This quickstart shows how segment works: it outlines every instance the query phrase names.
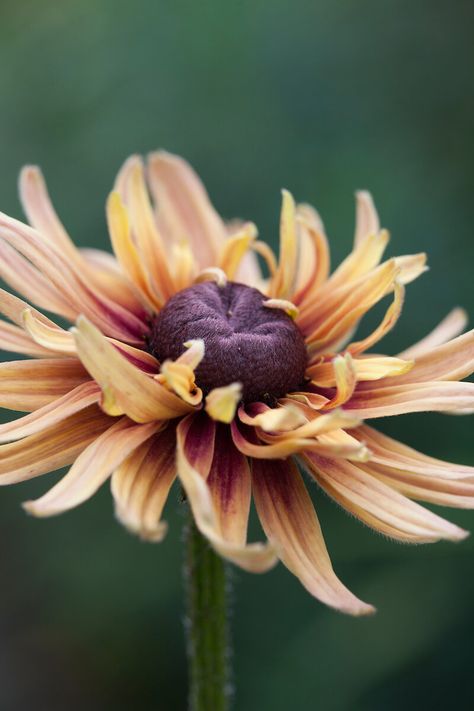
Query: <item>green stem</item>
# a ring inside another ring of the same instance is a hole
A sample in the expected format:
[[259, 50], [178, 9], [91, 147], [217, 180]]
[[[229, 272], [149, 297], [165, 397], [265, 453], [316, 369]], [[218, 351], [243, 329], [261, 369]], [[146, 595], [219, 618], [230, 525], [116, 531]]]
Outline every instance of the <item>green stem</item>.
[[212, 549], [196, 527], [191, 513], [185, 530], [186, 554], [184, 569], [187, 603], [186, 627], [190, 690], [189, 695], [189, 706], [192, 711], [229, 711], [231, 690], [230, 679], [230, 650], [229, 629], [227, 615], [227, 598], [229, 583], [225, 563]]

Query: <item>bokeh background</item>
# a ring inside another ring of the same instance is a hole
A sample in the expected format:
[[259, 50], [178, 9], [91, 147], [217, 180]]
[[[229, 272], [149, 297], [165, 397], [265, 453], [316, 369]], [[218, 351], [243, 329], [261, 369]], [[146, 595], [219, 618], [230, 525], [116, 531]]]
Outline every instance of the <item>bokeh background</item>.
[[[276, 245], [280, 188], [289, 187], [299, 200], [313, 201], [324, 215], [337, 262], [351, 246], [353, 224], [353, 190], [366, 187], [373, 192], [384, 223], [392, 232], [391, 254], [428, 250], [432, 270], [409, 288], [404, 318], [386, 341], [386, 351], [397, 352], [431, 329], [454, 305], [463, 304], [474, 314], [472, 281], [474, 202], [473, 6], [471, 2], [346, 0], [262, 0], [174, 2], [108, 0], [4, 2], [0, 4], [0, 209], [20, 217], [15, 181], [22, 163], [40, 163], [62, 218], [80, 245], [107, 246], [103, 201], [125, 156], [162, 147], [186, 156], [201, 173], [221, 214], [254, 219], [263, 238]], [[384, 540], [348, 517], [313, 487], [314, 496], [337, 572], [353, 590], [380, 609], [373, 619], [348, 619], [316, 603], [281, 566], [264, 577], [233, 572], [236, 711], [307, 709], [350, 711], [471, 709], [474, 690], [474, 543], [410, 548]], [[0, 491], [0, 708], [5, 711], [126, 709], [176, 711], [186, 707], [186, 669], [182, 629], [181, 542], [183, 516], [175, 493], [167, 507], [170, 535], [160, 547], [138, 542], [115, 523], [108, 486], [83, 507], [57, 519], [36, 521], [22, 513], [20, 502], [42, 493], [58, 476], [53, 476]], [[472, 419], [437, 415], [416, 415], [381, 422], [382, 429], [438, 457], [474, 464]], [[474, 530], [474, 512], [446, 512], [459, 524]]]

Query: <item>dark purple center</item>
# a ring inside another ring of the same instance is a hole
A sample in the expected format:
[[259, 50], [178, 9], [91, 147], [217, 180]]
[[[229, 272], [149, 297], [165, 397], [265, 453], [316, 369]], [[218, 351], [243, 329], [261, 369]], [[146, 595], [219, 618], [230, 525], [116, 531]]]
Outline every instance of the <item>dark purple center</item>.
[[153, 321], [149, 343], [150, 352], [161, 362], [167, 359], [176, 359], [185, 351], [184, 342], [193, 339], [203, 339], [205, 346], [205, 356], [196, 370], [196, 383], [206, 393], [215, 388], [239, 381], [243, 387], [243, 399], [248, 402], [259, 400], [272, 400], [298, 388], [303, 383], [307, 359], [307, 354], [303, 337], [291, 318], [282, 310], [263, 306], [266, 297], [256, 289], [238, 283], [230, 282], [223, 288], [211, 282], [204, 282], [183, 290], [171, 298]]

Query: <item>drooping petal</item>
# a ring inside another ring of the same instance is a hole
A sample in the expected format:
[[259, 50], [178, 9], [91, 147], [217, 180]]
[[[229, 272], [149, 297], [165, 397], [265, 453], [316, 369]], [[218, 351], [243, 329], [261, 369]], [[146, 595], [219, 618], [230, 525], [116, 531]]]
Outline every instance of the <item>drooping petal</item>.
[[137, 425], [125, 417], [117, 421], [98, 437], [80, 454], [67, 474], [43, 496], [34, 501], [29, 501], [23, 504], [24, 508], [30, 513], [39, 517], [55, 515], [79, 505], [91, 497], [112, 473], [138, 446], [151, 437], [159, 426], [155, 423]]
[[427, 412], [431, 411], [469, 413], [474, 409], [474, 383], [465, 382], [457, 383], [436, 381], [385, 387], [356, 390], [351, 400], [344, 405], [345, 409], [362, 419], [396, 415], [415, 412]]
[[[352, 365], [355, 377], [358, 382], [379, 380], [388, 377], [399, 376], [410, 371], [414, 364], [413, 361], [406, 361], [399, 358], [380, 356], [373, 356], [369, 355], [361, 358], [352, 358]], [[336, 376], [333, 365], [334, 361], [328, 362], [322, 362], [312, 366], [307, 371], [307, 376], [311, 378], [313, 383], [322, 388], [336, 387]]]
[[186, 349], [183, 354], [174, 361], [170, 360], [165, 360], [161, 366], [161, 374], [155, 377], [156, 379], [166, 385], [170, 390], [174, 392], [187, 403], [194, 406], [198, 405], [202, 399], [202, 393], [201, 389], [197, 387], [195, 380], [195, 370], [204, 357], [205, 348], [203, 339], [195, 339], [184, 343]]
[[22, 411], [32, 411], [49, 403], [62, 396], [80, 384], [90, 380], [90, 376], [78, 360], [71, 358], [42, 358], [41, 360], [37, 359], [5, 362], [0, 364], [0, 407]]
[[253, 492], [258, 514], [264, 530], [270, 541], [275, 547], [281, 560], [292, 573], [296, 575], [309, 592], [323, 602], [339, 610], [356, 615], [372, 613], [374, 608], [357, 599], [339, 580], [333, 570], [315, 511], [305, 486], [296, 466], [291, 460], [287, 461], [278, 460], [270, 462], [259, 460], [252, 463]]
[[154, 435], [134, 450], [112, 474], [111, 487], [115, 503], [115, 512], [118, 519], [125, 527], [145, 540], [157, 542], [162, 540], [167, 530], [167, 524], [161, 520], [161, 515], [171, 487], [176, 477], [176, 463], [175, 459], [176, 441], [175, 427], [169, 425], [163, 430]]
[[108, 415], [126, 414], [137, 422], [147, 422], [174, 418], [192, 411], [192, 406], [185, 402], [154, 379], [137, 368], [110, 343], [106, 339], [95, 326], [84, 317], [80, 317], [77, 322], [77, 328], [72, 329], [75, 338], [78, 355], [87, 370], [102, 388], [103, 396], [101, 406]]
[[432, 349], [446, 342], [459, 335], [465, 329], [468, 320], [466, 312], [460, 308], [456, 308], [447, 315], [433, 331], [424, 338], [412, 346], [401, 353], [398, 357], [409, 359], [413, 359], [425, 354]]
[[0, 443], [11, 441], [35, 434], [53, 425], [99, 401], [100, 397], [100, 389], [94, 381], [90, 381], [78, 386], [61, 397], [26, 415], [12, 421], [0, 424]]
[[51, 326], [42, 322], [40, 319], [35, 316], [31, 309], [25, 309], [22, 315], [23, 326], [27, 332], [35, 342], [47, 349], [56, 353], [59, 353], [65, 356], [70, 355], [76, 356], [76, 348], [73, 336], [70, 332], [64, 330], [57, 326]]
[[[272, 548], [258, 543], [245, 545], [242, 541], [243, 520], [246, 516], [245, 512], [235, 512], [234, 506], [245, 499], [245, 469], [240, 458], [231, 450], [221, 450], [216, 454], [215, 430], [217, 425], [203, 413], [182, 419], [177, 428], [177, 455], [178, 473], [191, 506], [196, 525], [218, 553], [250, 572], [264, 572], [275, 564], [276, 557]], [[214, 480], [218, 475], [217, 466], [224, 469], [222, 486]], [[211, 482], [213, 493], [206, 481], [210, 476], [213, 460], [217, 463]], [[226, 510], [230, 512], [232, 521], [226, 524], [221, 521]], [[236, 497], [235, 501], [225, 501], [225, 497], [231, 494]], [[220, 505], [219, 514], [216, 510], [216, 500]], [[238, 467], [233, 469], [234, 463]]]
[[[431, 542], [443, 539], [458, 541], [464, 539], [468, 534], [457, 526], [443, 519], [400, 494], [356, 465], [341, 459], [333, 460], [321, 457], [316, 454], [307, 452], [303, 459], [312, 475], [322, 488], [345, 508], [368, 525], [389, 536], [387, 526], [392, 528], [392, 537], [402, 540], [413, 540], [421, 542]], [[380, 520], [380, 527], [375, 523]]]
[[251, 247], [252, 242], [256, 239], [257, 233], [257, 229], [253, 223], [245, 223], [237, 233], [228, 238], [222, 247], [218, 262], [219, 267], [222, 269], [230, 280], [234, 280], [242, 261], [244, 257]]
[[34, 434], [28, 436], [21, 440], [1, 445], [0, 450], [0, 485], [12, 484], [27, 480], [60, 468], [73, 462], [80, 453], [94, 440], [113, 424], [113, 420], [106, 416], [96, 405], [92, 405], [87, 408], [68, 417]]
[[226, 238], [226, 227], [213, 207], [202, 183], [190, 165], [180, 157], [161, 151], [150, 155], [148, 162], [148, 175], [150, 186], [157, 208], [158, 227], [170, 241], [178, 241], [185, 238], [190, 240], [196, 260], [201, 268], [216, 264], [220, 250]]
[[325, 406], [325, 410], [333, 409], [342, 405], [348, 401], [353, 394], [357, 381], [357, 376], [352, 357], [348, 352], [344, 356], [340, 355], [335, 357], [332, 363], [335, 382], [336, 392], [332, 399]]

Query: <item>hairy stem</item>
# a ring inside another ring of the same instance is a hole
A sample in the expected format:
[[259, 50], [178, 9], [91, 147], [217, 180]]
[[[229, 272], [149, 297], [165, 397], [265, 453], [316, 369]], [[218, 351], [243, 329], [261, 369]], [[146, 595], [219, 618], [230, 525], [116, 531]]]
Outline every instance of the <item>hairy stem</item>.
[[227, 611], [227, 598], [229, 590], [229, 582], [225, 563], [212, 549], [196, 527], [190, 511], [185, 533], [186, 545], [186, 554], [184, 568], [187, 604], [186, 626], [190, 689], [189, 694], [189, 706], [191, 711], [229, 711], [231, 690], [230, 679], [230, 659], [231, 655]]

